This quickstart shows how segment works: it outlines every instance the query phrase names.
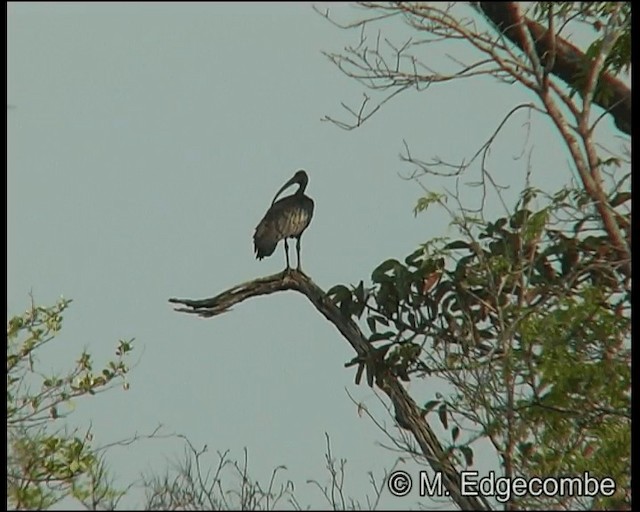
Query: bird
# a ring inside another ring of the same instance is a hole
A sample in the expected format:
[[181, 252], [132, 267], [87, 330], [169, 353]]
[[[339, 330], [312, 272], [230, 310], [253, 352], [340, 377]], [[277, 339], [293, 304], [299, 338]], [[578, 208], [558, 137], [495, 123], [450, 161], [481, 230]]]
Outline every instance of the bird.
[[[297, 270], [301, 271], [300, 254], [300, 240], [303, 233], [309, 225], [313, 215], [314, 207], [314, 201], [304, 193], [308, 183], [308, 174], [300, 168], [293, 177], [282, 186], [275, 196], [270, 207], [256, 228], [253, 238], [256, 258], [260, 260], [273, 254], [279, 241], [284, 240], [286, 260], [286, 269], [290, 270], [288, 238], [296, 238], [296, 248], [298, 263]], [[282, 192], [294, 184], [299, 184], [298, 190], [289, 196], [277, 200]]]

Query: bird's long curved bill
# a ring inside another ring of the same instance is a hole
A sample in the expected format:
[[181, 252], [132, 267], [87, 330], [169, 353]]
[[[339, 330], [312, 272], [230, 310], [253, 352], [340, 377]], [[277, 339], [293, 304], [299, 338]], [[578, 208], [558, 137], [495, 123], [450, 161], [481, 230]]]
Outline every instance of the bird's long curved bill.
[[288, 188], [293, 185], [298, 183], [295, 177], [296, 176], [294, 176], [281, 187], [275, 196], [272, 202], [272, 206], [273, 205], [281, 194]]

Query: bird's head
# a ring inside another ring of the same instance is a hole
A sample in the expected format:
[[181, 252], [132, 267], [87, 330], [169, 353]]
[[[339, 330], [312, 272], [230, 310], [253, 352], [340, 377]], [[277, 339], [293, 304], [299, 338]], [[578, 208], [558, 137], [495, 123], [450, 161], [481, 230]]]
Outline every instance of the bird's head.
[[299, 189], [295, 192], [302, 194], [305, 190], [308, 183], [308, 175], [304, 170], [300, 169], [295, 173], [293, 177], [284, 184], [277, 193], [273, 199], [272, 204], [274, 204], [281, 193], [294, 184], [299, 184]]

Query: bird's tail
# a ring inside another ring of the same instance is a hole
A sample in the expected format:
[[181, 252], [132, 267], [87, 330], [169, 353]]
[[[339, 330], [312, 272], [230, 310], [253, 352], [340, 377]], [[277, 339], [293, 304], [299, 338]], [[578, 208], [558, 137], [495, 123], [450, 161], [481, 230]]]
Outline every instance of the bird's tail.
[[265, 231], [261, 230], [259, 226], [254, 235], [254, 247], [257, 259], [261, 259], [268, 256], [272, 255], [276, 247], [279, 240], [270, 233]]

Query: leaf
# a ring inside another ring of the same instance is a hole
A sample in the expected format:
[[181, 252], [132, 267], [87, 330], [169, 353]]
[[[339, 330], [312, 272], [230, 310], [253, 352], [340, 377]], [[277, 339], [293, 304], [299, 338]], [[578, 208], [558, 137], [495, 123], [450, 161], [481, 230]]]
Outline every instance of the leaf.
[[534, 214], [529, 218], [527, 223], [527, 227], [525, 231], [525, 240], [528, 241], [536, 240], [540, 237], [545, 226], [548, 221], [549, 217], [549, 211], [546, 209], [542, 209], [544, 210], [539, 211]]
[[447, 292], [451, 292], [453, 289], [453, 285], [450, 281], [446, 280], [442, 280], [437, 286], [434, 292], [430, 295], [436, 303], [439, 303]]
[[358, 385], [360, 384], [361, 380], [362, 374], [365, 368], [365, 364], [364, 363], [360, 363], [358, 366], [356, 375], [355, 380], [355, 384]]
[[387, 272], [401, 265], [397, 260], [393, 259], [388, 259], [379, 265], [372, 273], [372, 281], [375, 283], [381, 283], [389, 280], [389, 276], [386, 275]]
[[425, 404], [422, 409], [422, 414], [423, 416], [429, 413], [436, 405], [440, 403], [440, 400], [431, 400], [426, 403]]
[[381, 285], [375, 298], [380, 310], [388, 316], [391, 316], [397, 312], [398, 306], [398, 292], [393, 284], [389, 282], [381, 283]]
[[376, 331], [376, 324], [375, 317], [369, 316], [366, 320], [369, 328], [372, 333], [375, 333]]
[[343, 300], [344, 297], [352, 295], [351, 294], [350, 290], [345, 286], [341, 284], [338, 284], [329, 289], [326, 294], [329, 297], [333, 297], [334, 304]]
[[407, 272], [406, 268], [402, 266], [398, 263], [398, 265], [395, 269], [396, 273], [395, 282], [395, 286], [399, 301], [405, 301], [409, 293], [412, 281], [412, 274]]
[[389, 321], [385, 317], [377, 315], [372, 316], [372, 318], [374, 318], [376, 322], [388, 327], [389, 325]]
[[78, 461], [76, 460], [72, 460], [69, 466], [69, 469], [72, 474], [76, 474], [79, 470], [80, 469], [80, 465]]
[[443, 194], [439, 194], [434, 192], [429, 192], [426, 196], [419, 199], [414, 209], [414, 215], [417, 216], [421, 212], [426, 211], [431, 204], [447, 200], [447, 196]]
[[507, 218], [502, 217], [497, 220], [493, 225], [493, 229], [498, 232], [502, 233], [504, 231], [503, 227], [507, 224], [508, 220]]
[[469, 446], [461, 446], [460, 449], [465, 459], [465, 461], [468, 467], [473, 465], [474, 452], [473, 451]]
[[354, 301], [351, 306], [351, 314], [355, 316], [359, 319], [360, 319], [364, 311], [365, 307], [365, 303], [363, 302], [356, 302]]
[[531, 215], [531, 211], [523, 208], [519, 210], [513, 215], [511, 219], [510, 224], [512, 228], [520, 228], [524, 223]]
[[451, 242], [445, 246], [445, 249], [455, 250], [460, 249], [469, 249], [470, 245], [466, 242], [461, 240], [456, 240]]
[[367, 382], [369, 386], [369, 387], [373, 387], [375, 371], [375, 368], [373, 364], [374, 363], [368, 362], [366, 364], [366, 372]]
[[362, 280], [361, 280], [358, 286], [355, 288], [354, 293], [355, 296], [359, 302], [363, 303], [365, 302], [364, 291], [364, 284]]
[[422, 246], [405, 258], [405, 264], [409, 266], [417, 266], [416, 264], [419, 259], [425, 254], [425, 250]]
[[460, 431], [459, 427], [455, 426], [454, 426], [451, 433], [452, 441], [455, 443], [459, 435]]
[[414, 330], [416, 330], [416, 319], [415, 315], [411, 312], [410, 311], [407, 315], [407, 321], [409, 326]]
[[351, 296], [349, 292], [349, 296], [344, 298], [340, 303], [340, 304], [339, 308], [341, 312], [345, 317], [350, 317], [353, 312], [353, 307], [352, 309], [353, 302]]
[[441, 271], [432, 272], [432, 273], [423, 279], [422, 286], [422, 291], [421, 289], [422, 294], [426, 294], [433, 288], [440, 278], [442, 274]]
[[439, 408], [438, 411], [439, 418], [442, 424], [445, 429], [448, 429], [447, 412], [446, 408], [446, 404], [443, 403]]
[[373, 333], [369, 338], [368, 342], [373, 342], [383, 340], [387, 340], [394, 336], [395, 333], [391, 331], [387, 331], [383, 333]]

